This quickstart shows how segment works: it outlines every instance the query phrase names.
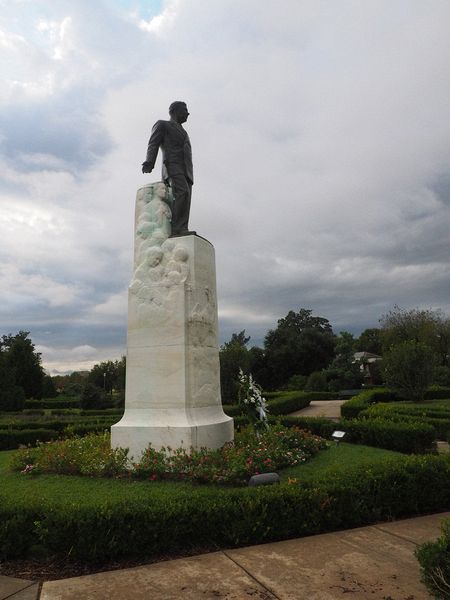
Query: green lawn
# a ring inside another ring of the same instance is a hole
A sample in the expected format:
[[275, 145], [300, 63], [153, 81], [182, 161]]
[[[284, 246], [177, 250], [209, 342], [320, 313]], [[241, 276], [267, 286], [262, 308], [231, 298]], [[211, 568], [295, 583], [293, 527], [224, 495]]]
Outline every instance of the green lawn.
[[[18, 497], [26, 497], [41, 500], [43, 504], [52, 503], [63, 504], [67, 502], [78, 505], [100, 503], [112, 499], [142, 498], [148, 501], [151, 496], [180, 495], [191, 494], [194, 487], [197, 495], [202, 490], [210, 490], [212, 486], [201, 485], [179, 482], [153, 482], [122, 479], [93, 478], [77, 476], [49, 475], [32, 476], [10, 471], [7, 465], [15, 450], [0, 452], [0, 487], [2, 496], [11, 498]], [[355, 445], [342, 443], [338, 446], [332, 445], [329, 449], [322, 451], [307, 463], [280, 472], [281, 480], [287, 482], [289, 477], [297, 479], [299, 483], [312, 480], [328, 478], [335, 471], [342, 473], [354, 470], [362, 465], [374, 465], [391, 458], [403, 458], [403, 454], [360, 445]], [[225, 492], [228, 488], [224, 486], [214, 486], [218, 493]]]
[[341, 473], [350, 472], [364, 466], [368, 466], [385, 462], [386, 460], [404, 457], [402, 453], [357, 444], [341, 443], [337, 445], [333, 443], [328, 450], [323, 451], [306, 463], [285, 469], [280, 475], [283, 482], [294, 478], [299, 482], [323, 479], [329, 479], [335, 471]]

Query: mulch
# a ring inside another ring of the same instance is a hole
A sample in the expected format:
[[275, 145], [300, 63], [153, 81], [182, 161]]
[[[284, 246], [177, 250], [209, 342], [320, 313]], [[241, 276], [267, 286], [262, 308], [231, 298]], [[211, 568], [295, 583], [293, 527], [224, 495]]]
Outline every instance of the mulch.
[[155, 563], [202, 554], [208, 552], [215, 551], [210, 548], [206, 549], [198, 549], [188, 553], [178, 555], [174, 554], [168, 555], [160, 555], [156, 557], [143, 559], [109, 561], [101, 564], [86, 563], [70, 561], [65, 558], [54, 557], [46, 560], [24, 559], [0, 562], [0, 575], [35, 581], [42, 583], [46, 581], [78, 577], [108, 571], [115, 570], [128, 569]]

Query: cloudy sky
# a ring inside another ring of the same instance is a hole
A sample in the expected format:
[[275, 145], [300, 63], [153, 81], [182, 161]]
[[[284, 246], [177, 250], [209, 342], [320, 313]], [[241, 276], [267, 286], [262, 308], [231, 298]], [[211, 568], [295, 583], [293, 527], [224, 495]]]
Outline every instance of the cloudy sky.
[[336, 332], [377, 326], [379, 317], [397, 304], [403, 307], [441, 308], [450, 314], [450, 2], [444, 0], [59, 0], [0, 0], [0, 58], [3, 77], [0, 93], [0, 334], [28, 330], [42, 354], [44, 367], [53, 373], [88, 367], [99, 360], [120, 358], [126, 347], [127, 287], [131, 279], [135, 190], [159, 177], [160, 161], [151, 176], [140, 172], [152, 123], [167, 116], [167, 106], [175, 99], [186, 100], [191, 114], [187, 126], [193, 147], [196, 180], [190, 226], [216, 246], [221, 343], [243, 328], [260, 345], [266, 331], [291, 309], [308, 308], [330, 320]]

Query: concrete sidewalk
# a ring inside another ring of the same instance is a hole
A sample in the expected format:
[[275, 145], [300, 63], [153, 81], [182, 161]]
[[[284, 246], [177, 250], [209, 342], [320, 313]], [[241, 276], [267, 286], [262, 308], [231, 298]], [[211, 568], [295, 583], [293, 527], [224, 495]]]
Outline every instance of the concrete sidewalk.
[[321, 401], [313, 400], [308, 407], [294, 412], [288, 416], [315, 417], [326, 417], [333, 420], [337, 420], [340, 419], [340, 409], [345, 400], [329, 400]]
[[[429, 600], [430, 596], [420, 581], [420, 567], [413, 553], [417, 544], [434, 539], [440, 534], [440, 521], [450, 513], [432, 515], [338, 532], [179, 559], [126, 570], [113, 571], [75, 578], [44, 583], [40, 600], [137, 600], [216, 599], [239, 600], [247, 598], [262, 600], [276, 599], [289, 600], [335, 600], [339, 598], [357, 600]], [[11, 596], [12, 600], [22, 600], [22, 596]]]

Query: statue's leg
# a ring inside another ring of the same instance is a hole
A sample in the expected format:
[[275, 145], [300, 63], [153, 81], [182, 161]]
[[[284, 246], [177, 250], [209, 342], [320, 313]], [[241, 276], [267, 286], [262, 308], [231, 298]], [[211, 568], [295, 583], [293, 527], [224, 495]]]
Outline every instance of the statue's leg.
[[191, 185], [183, 174], [175, 174], [170, 177], [170, 183], [174, 197], [174, 201], [172, 209], [172, 235], [179, 235], [188, 231], [188, 226], [191, 198]]

